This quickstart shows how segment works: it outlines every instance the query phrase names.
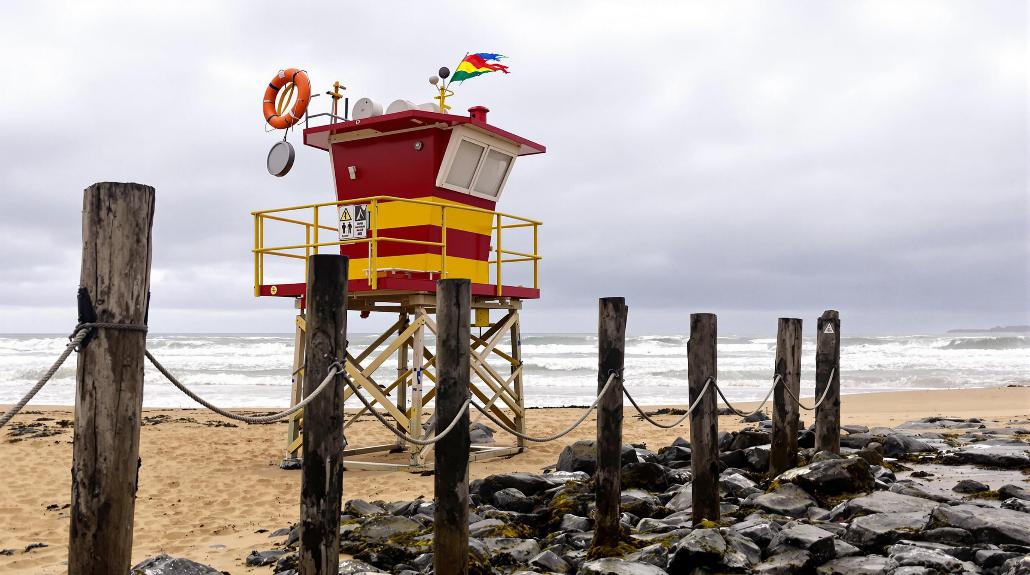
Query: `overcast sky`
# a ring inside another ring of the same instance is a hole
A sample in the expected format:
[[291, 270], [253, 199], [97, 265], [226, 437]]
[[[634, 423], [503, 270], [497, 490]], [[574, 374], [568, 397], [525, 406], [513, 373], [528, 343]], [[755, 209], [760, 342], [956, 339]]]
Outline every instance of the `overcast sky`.
[[[159, 332], [285, 332], [292, 328], [290, 300], [252, 297], [251, 210], [334, 199], [327, 155], [290, 134], [299, 156], [291, 174], [278, 180], [265, 172], [266, 151], [281, 135], [265, 132], [260, 111], [263, 89], [277, 69], [296, 66], [308, 70], [319, 92], [340, 79], [353, 99], [431, 101], [427, 76], [470, 51], [506, 53], [511, 72], [472, 79], [456, 89], [455, 111], [486, 104], [493, 124], [547, 145], [548, 154], [520, 159], [507, 185], [501, 209], [542, 220], [542, 300], [526, 303], [524, 331], [594, 331], [597, 296], [622, 295], [629, 301], [632, 333], [684, 333], [689, 312], [718, 312], [721, 334], [767, 334], [781, 315], [803, 317], [809, 329], [824, 308], [840, 309], [847, 333], [923, 333], [961, 327], [1030, 322], [1030, 214], [1028, 210], [1027, 9], [1024, 1], [725, 2], [512, 2], [353, 3], [211, 2], [22, 2], [2, 4], [0, 174], [0, 332], [67, 332], [75, 322], [74, 295], [79, 273], [81, 190], [96, 180], [135, 181], [156, 186], [151, 327]], [[353, 319], [351, 330], [372, 331], [378, 322]]]

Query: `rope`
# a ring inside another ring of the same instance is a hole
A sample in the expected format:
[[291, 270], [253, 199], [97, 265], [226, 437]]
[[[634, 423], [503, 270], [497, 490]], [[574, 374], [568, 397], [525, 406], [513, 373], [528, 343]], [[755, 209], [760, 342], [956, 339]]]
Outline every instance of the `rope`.
[[580, 425], [590, 414], [597, 406], [602, 398], [608, 391], [617, 374], [613, 371], [609, 377], [607, 382], [588, 409], [581, 415], [579, 419], [566, 429], [558, 433], [549, 436], [541, 437], [535, 437], [524, 434], [507, 426], [492, 414], [485, 408], [475, 403], [471, 404], [495, 424], [505, 431], [511, 434], [528, 441], [542, 443], [556, 440], [568, 434]]
[[329, 372], [325, 378], [314, 391], [297, 404], [286, 410], [273, 414], [258, 416], [248, 416], [231, 412], [218, 407], [203, 399], [183, 384], [173, 375], [147, 350], [145, 356], [161, 374], [165, 376], [173, 385], [193, 400], [212, 411], [224, 417], [249, 424], [264, 424], [280, 420], [302, 409], [323, 391], [340, 371], [339, 363], [333, 363], [329, 368]]
[[467, 399], [459, 409], [457, 414], [446, 428], [432, 439], [422, 440], [409, 435], [398, 429], [383, 417], [360, 392], [359, 388], [351, 381], [349, 377], [344, 376], [344, 380], [356, 396], [369, 412], [373, 414], [379, 421], [383, 425], [399, 438], [414, 445], [423, 446], [433, 445], [441, 440], [449, 434], [457, 425], [461, 418], [462, 412], [468, 408], [471, 403], [471, 398]]
[[813, 406], [809, 407], [802, 404], [799, 398], [785, 385], [784, 388], [788, 394], [800, 408], [810, 411], [814, 410], [820, 406], [826, 398], [831, 387], [831, 383], [835, 373], [836, 367], [832, 368], [829, 376], [826, 381], [826, 385], [821, 396]]
[[641, 417], [653, 425], [660, 428], [669, 429], [676, 427], [686, 420], [701, 401], [711, 384], [715, 383], [715, 379], [709, 378], [706, 382], [700, 393], [693, 403], [688, 408], [681, 418], [670, 424], [662, 424], [656, 421], [646, 414], [638, 405], [626, 389], [624, 389], [624, 393]]
[[21, 411], [24, 407], [45, 385], [65, 362], [72, 352], [78, 350], [83, 341], [88, 337], [92, 330], [97, 328], [147, 332], [147, 325], [124, 324], [109, 322], [89, 322], [78, 324], [69, 338], [69, 343], [54, 363], [33, 387], [28, 391], [24, 397], [0, 417], [0, 428], [4, 427], [11, 419]]
[[777, 385], [783, 382], [783, 380], [780, 374], [776, 374], [773, 379], [773, 383], [770, 388], [767, 394], [758, 407], [754, 410], [747, 413], [742, 412], [734, 407], [729, 401], [723, 393], [720, 387], [716, 384], [716, 390], [729, 410], [737, 415], [745, 418], [755, 414], [762, 410], [764, 406], [768, 401]]

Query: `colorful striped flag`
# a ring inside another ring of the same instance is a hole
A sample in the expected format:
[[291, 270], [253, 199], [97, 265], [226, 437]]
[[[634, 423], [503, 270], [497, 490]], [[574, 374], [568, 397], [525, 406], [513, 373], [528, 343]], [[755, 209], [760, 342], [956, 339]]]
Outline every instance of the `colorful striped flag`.
[[479, 75], [496, 71], [501, 71], [508, 74], [508, 67], [496, 62], [505, 57], [501, 54], [487, 53], [476, 53], [467, 55], [458, 65], [452, 77], [451, 81], [456, 81], [461, 82], [465, 80]]

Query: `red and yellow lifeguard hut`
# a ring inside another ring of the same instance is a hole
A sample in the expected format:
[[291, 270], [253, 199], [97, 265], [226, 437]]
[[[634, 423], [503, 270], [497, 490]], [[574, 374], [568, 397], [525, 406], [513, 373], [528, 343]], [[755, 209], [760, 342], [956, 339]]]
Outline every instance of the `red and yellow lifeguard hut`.
[[[472, 397], [516, 430], [525, 431], [519, 311], [523, 300], [539, 298], [539, 221], [495, 210], [517, 158], [545, 152], [544, 146], [488, 123], [487, 107], [471, 107], [467, 116], [436, 111], [402, 101], [395, 102], [384, 115], [375, 103], [364, 99], [354, 105], [354, 119], [331, 114], [331, 124], [303, 129], [303, 143], [328, 152], [336, 200], [254, 212], [254, 295], [296, 298], [297, 302], [295, 369], [292, 403], [300, 402], [302, 389], [304, 266], [308, 255], [335, 249], [350, 257], [348, 307], [363, 314], [393, 314], [397, 319], [365, 349], [348, 351], [347, 373], [400, 428], [417, 437], [424, 437], [425, 410], [435, 395], [435, 355], [425, 330], [435, 331], [435, 286], [440, 278], [469, 278], [472, 283], [472, 306], [480, 333], [472, 335]], [[346, 461], [350, 468], [426, 468], [428, 448], [411, 448], [408, 463]], [[302, 438], [303, 411], [289, 422], [287, 459], [297, 457]], [[524, 445], [521, 440], [511, 447], [473, 446], [473, 459], [517, 453]], [[349, 447], [347, 455], [409, 449], [400, 443]], [[396, 362], [396, 376], [390, 381], [376, 381], [386, 362]]]

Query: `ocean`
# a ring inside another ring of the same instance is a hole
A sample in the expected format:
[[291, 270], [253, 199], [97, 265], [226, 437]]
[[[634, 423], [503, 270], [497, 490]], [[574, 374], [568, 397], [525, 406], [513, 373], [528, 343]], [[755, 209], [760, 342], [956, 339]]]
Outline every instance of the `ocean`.
[[[932, 335], [849, 337], [842, 338], [841, 382], [843, 394], [885, 391], [989, 387], [1030, 384], [1030, 336]], [[293, 335], [243, 335], [149, 334], [148, 347], [161, 362], [201, 396], [223, 407], [285, 407], [289, 403]], [[523, 334], [526, 406], [541, 407], [586, 405], [592, 401], [596, 388], [596, 336], [581, 334]], [[637, 336], [627, 338], [626, 385], [640, 404], [681, 404], [687, 402], [686, 336]], [[775, 337], [719, 337], [718, 346], [719, 381], [730, 400], [760, 400], [767, 392], [773, 372]], [[63, 349], [68, 338], [54, 335], [0, 335], [0, 404], [10, 404], [24, 395]], [[145, 378], [144, 407], [195, 407], [194, 403], [167, 382], [148, 363]], [[70, 405], [74, 402], [74, 354], [32, 403]], [[802, 357], [802, 391], [809, 397], [813, 396], [815, 338], [805, 338]], [[396, 362], [390, 359], [374, 375], [379, 384], [389, 384], [396, 376]], [[373, 334], [351, 334], [352, 346], [362, 349], [374, 340]], [[507, 372], [504, 362], [495, 365]]]

